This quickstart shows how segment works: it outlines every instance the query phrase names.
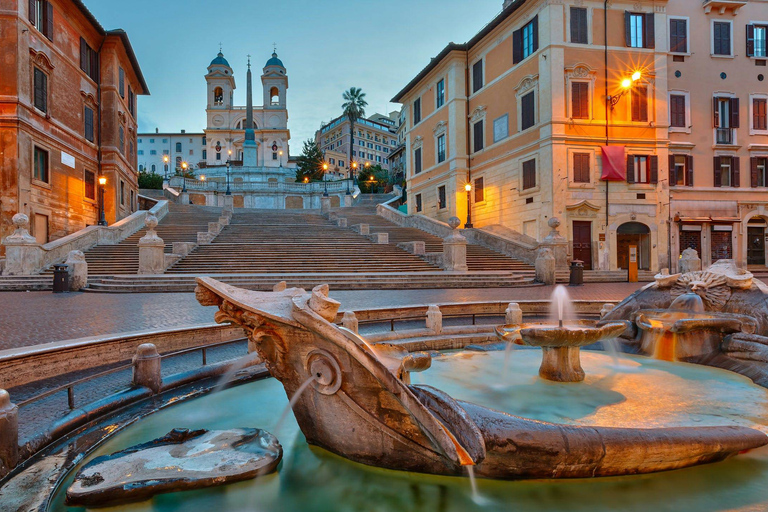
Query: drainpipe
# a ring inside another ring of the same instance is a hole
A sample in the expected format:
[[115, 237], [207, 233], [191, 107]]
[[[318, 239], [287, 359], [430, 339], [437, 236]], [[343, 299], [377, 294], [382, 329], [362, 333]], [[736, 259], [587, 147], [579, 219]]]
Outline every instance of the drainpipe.
[[[103, 102], [101, 85], [102, 81], [101, 64], [101, 53], [107, 36], [105, 34], [101, 42], [97, 52], [98, 60], [98, 68], [97, 93], [98, 103], [97, 110], [98, 132], [97, 141], [98, 145], [97, 156], [97, 163], [98, 171], [97, 176], [102, 176], [102, 161], [103, 157], [102, 150], [102, 106]], [[100, 208], [100, 212], [104, 212], [105, 211], [104, 196], [104, 186], [99, 185], [100, 192], [100, 199], [101, 203]], [[99, 215], [99, 225], [101, 225], [102, 219], [101, 213]]]
[[[467, 165], [467, 183], [471, 185], [471, 156], [470, 133], [469, 104], [469, 94], [470, 89], [469, 85], [470, 75], [468, 63], [468, 57], [469, 47], [467, 47], [465, 51], [465, 99], [466, 109], [465, 122]], [[471, 220], [471, 191], [467, 191], [467, 219], [465, 225], [465, 230], [473, 227]]]
[[[608, 0], [604, 0], [604, 69], [605, 115], [606, 119], [605, 132], [605, 143], [607, 147], [609, 144], [609, 116], [610, 114], [608, 96], [608, 63], [607, 20], [607, 16]], [[609, 181], [606, 180], [605, 200], [606, 204], [606, 209], [605, 218], [606, 224], [605, 228], [606, 244], [608, 243], [607, 235], [608, 235], [609, 216], [608, 212], [609, 196]]]

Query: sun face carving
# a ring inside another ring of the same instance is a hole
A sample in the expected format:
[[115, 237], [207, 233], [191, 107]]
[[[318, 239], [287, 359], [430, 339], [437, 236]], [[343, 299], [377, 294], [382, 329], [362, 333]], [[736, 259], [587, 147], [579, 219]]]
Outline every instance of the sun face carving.
[[675, 298], [685, 293], [694, 293], [700, 296], [704, 302], [708, 310], [715, 311], [720, 311], [731, 296], [731, 291], [726, 281], [726, 276], [706, 271], [697, 271], [680, 275], [677, 281], [671, 290], [672, 297]]

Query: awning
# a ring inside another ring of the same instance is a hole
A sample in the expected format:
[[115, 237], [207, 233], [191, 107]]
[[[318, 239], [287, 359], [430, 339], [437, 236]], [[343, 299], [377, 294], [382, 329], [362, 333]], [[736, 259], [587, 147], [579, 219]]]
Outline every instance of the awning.
[[601, 180], [606, 181], [626, 181], [626, 171], [625, 146], [602, 146], [602, 171]]
[[675, 219], [681, 222], [711, 222], [730, 223], [739, 222], [740, 218], [738, 214], [738, 205], [737, 201], [713, 201], [691, 200], [673, 200], [671, 208], [675, 215]]

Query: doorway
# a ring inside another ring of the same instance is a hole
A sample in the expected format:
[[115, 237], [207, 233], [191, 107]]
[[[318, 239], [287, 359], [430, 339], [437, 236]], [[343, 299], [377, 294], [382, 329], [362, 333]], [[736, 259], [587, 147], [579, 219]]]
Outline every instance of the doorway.
[[48, 220], [48, 216], [39, 214], [35, 214], [34, 221], [34, 235], [38, 244], [47, 244], [49, 240]]
[[591, 242], [592, 238], [591, 231], [591, 221], [573, 221], [573, 259], [582, 261], [585, 270], [592, 270], [592, 251]]
[[638, 247], [638, 269], [643, 270], [650, 270], [650, 230], [648, 226], [639, 222], [627, 222], [618, 227], [617, 234], [617, 263], [619, 268], [625, 270], [629, 268], [629, 246], [633, 245]]
[[750, 219], [748, 223], [747, 242], [747, 261], [748, 265], [765, 265], [766, 261], [765, 254], [765, 233], [766, 223], [764, 219], [758, 217]]

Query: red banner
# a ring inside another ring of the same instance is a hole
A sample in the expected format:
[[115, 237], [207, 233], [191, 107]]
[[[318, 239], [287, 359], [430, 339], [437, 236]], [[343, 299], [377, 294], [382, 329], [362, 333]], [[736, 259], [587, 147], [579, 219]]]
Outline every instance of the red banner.
[[606, 181], [626, 181], [626, 171], [625, 146], [602, 146], [602, 171], [601, 180]]

